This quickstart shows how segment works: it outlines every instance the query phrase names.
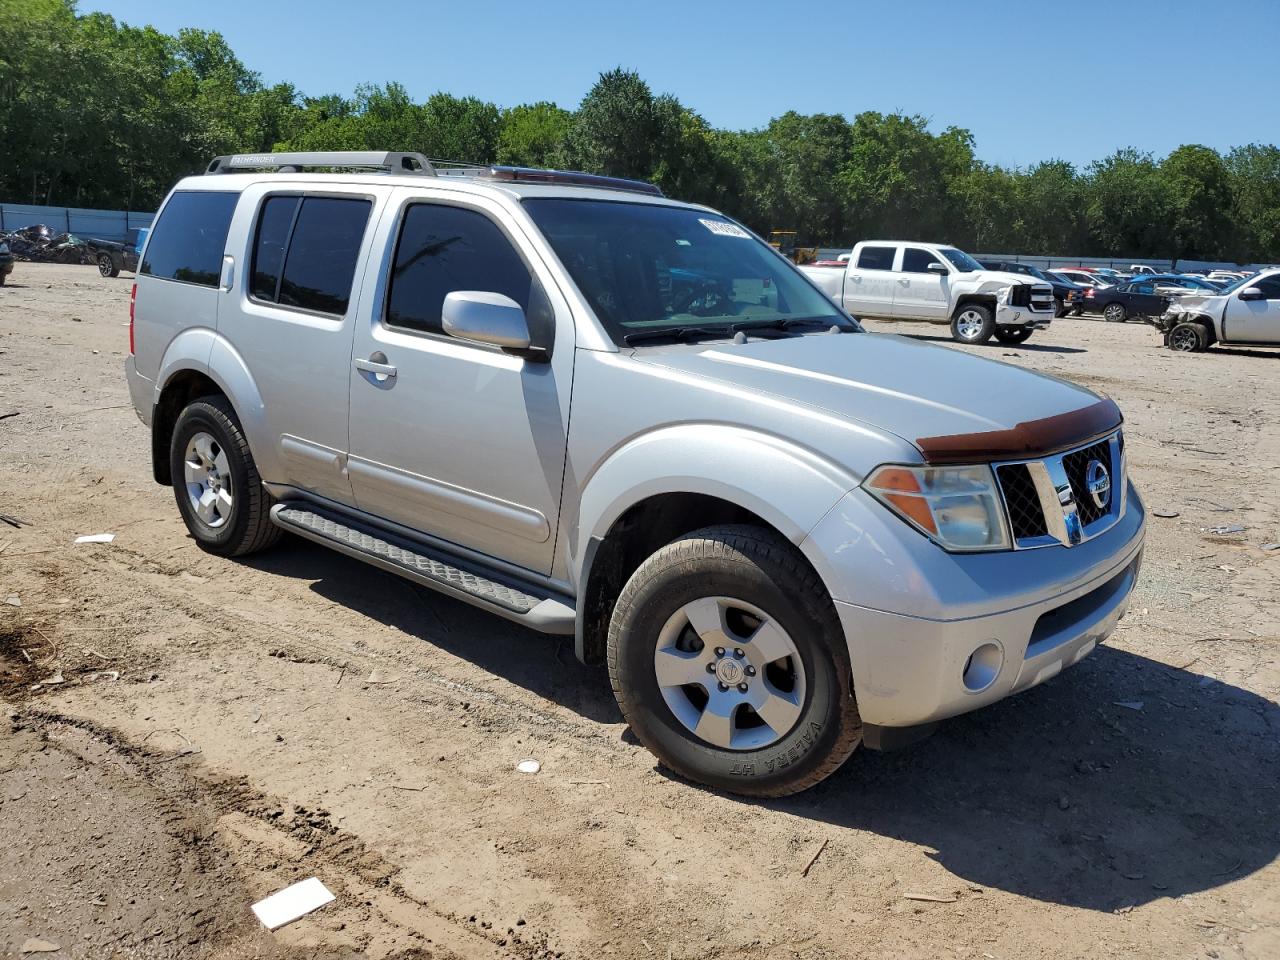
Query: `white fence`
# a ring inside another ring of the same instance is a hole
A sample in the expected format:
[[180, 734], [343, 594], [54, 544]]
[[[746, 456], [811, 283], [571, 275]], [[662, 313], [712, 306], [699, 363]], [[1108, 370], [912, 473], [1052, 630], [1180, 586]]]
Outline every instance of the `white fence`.
[[129, 230], [150, 226], [155, 213], [136, 211], [119, 211], [2, 203], [0, 207], [0, 234], [35, 224], [45, 224], [57, 232], [67, 232], [83, 238], [93, 237], [114, 240], [124, 240]]

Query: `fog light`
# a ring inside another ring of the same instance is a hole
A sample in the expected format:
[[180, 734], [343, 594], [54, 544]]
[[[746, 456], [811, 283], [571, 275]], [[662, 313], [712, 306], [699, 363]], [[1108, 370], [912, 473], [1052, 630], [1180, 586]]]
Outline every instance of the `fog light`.
[[997, 642], [989, 641], [975, 649], [966, 662], [961, 679], [968, 691], [976, 693], [986, 689], [994, 682], [1000, 671], [1003, 661], [1003, 651]]

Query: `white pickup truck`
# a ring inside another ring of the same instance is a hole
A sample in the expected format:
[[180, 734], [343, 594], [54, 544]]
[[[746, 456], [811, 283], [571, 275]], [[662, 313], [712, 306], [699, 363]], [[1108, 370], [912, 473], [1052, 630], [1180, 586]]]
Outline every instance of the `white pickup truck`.
[[838, 304], [857, 317], [920, 321], [950, 325], [954, 340], [965, 343], [984, 343], [994, 335], [1001, 343], [1022, 343], [1037, 329], [1048, 326], [1055, 313], [1052, 286], [1022, 275], [986, 270], [969, 255], [951, 246], [900, 241], [865, 241], [856, 245], [844, 268], [824, 266], [801, 266], [801, 270]]

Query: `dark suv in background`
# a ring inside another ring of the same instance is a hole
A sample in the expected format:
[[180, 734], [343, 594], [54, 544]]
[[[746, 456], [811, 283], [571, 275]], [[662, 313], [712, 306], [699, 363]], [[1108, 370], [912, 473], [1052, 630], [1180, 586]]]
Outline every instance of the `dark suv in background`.
[[1051, 285], [1055, 302], [1055, 317], [1061, 318], [1073, 310], [1079, 308], [1084, 298], [1084, 287], [1052, 275], [1032, 265], [1011, 261], [982, 259], [978, 261], [987, 269], [1029, 276]]

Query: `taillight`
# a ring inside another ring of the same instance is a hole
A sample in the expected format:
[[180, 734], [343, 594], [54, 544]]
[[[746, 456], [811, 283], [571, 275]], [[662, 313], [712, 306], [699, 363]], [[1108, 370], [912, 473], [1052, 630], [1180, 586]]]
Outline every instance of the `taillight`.
[[134, 327], [137, 287], [136, 282], [132, 286], [129, 304], [129, 351], [130, 355], [135, 355], [135, 342]]
[[1086, 299], [1091, 299], [1094, 297], [1095, 291], [1094, 287], [1086, 288], [1084, 295]]

